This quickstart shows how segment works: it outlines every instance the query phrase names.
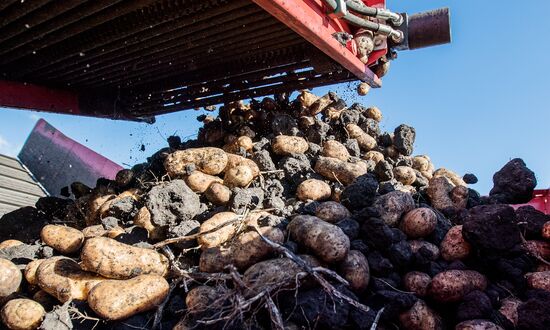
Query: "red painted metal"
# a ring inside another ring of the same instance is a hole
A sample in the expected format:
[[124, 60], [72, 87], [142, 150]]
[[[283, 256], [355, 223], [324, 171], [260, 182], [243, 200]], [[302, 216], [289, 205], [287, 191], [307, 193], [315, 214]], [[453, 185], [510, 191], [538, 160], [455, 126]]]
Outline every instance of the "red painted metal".
[[524, 206], [528, 205], [532, 206], [536, 209], [546, 214], [550, 214], [550, 205], [549, 201], [550, 197], [550, 189], [546, 190], [535, 190], [533, 194], [533, 198], [530, 202], [525, 204], [522, 204], [510, 205], [516, 209], [522, 206]]
[[73, 114], [80, 114], [79, 99], [78, 95], [72, 92], [47, 88], [41, 87], [36, 85], [14, 82], [0, 80], [0, 107], [8, 107], [24, 109]]
[[342, 21], [329, 18], [326, 14], [326, 10], [321, 0], [252, 0], [257, 4], [319, 49], [360, 79], [367, 82], [373, 87], [381, 87], [381, 80], [363, 63], [350, 51], [333, 38], [333, 33], [345, 31], [350, 32], [349, 28]]

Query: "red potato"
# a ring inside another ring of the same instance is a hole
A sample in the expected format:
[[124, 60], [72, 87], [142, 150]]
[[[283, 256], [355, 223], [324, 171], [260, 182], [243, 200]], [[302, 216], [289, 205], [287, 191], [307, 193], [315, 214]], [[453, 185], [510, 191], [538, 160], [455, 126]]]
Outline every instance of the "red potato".
[[370, 279], [370, 271], [367, 258], [359, 251], [351, 250], [343, 261], [339, 264], [339, 272], [350, 284], [351, 289], [357, 292], [363, 292], [368, 286]]
[[333, 201], [328, 201], [322, 203], [317, 207], [315, 215], [319, 218], [330, 223], [336, 223], [346, 218], [351, 216], [351, 214], [347, 208], [341, 204], [337, 202]]
[[429, 208], [417, 208], [410, 211], [405, 214], [402, 219], [400, 225], [400, 229], [410, 238], [422, 238], [426, 237], [432, 233], [435, 229], [437, 222], [437, 217], [434, 211]]
[[525, 276], [526, 280], [527, 278], [527, 283], [530, 288], [537, 289], [545, 290], [550, 292], [550, 271], [546, 271], [544, 272], [527, 273]]
[[449, 270], [440, 273], [433, 277], [429, 290], [429, 295], [438, 302], [456, 302], [461, 300], [465, 295], [474, 290], [479, 290], [483, 291], [487, 286], [487, 280], [485, 276], [475, 271], [467, 270]]
[[443, 323], [440, 316], [434, 311], [422, 300], [418, 300], [409, 310], [400, 314], [399, 319], [401, 325], [403, 329], [410, 330], [443, 330]]
[[440, 255], [440, 251], [438, 247], [430, 242], [418, 240], [412, 240], [407, 242], [409, 243], [409, 244], [413, 253], [416, 253], [422, 249], [426, 249], [430, 252], [433, 257], [433, 261], [437, 260], [438, 259]]
[[515, 326], [517, 326], [518, 318], [518, 308], [522, 303], [522, 301], [516, 298], [506, 298], [502, 300], [501, 307], [499, 308], [499, 312], [503, 315]]
[[487, 320], [470, 320], [459, 323], [455, 326], [455, 330], [504, 330], [503, 328]]
[[431, 278], [428, 274], [416, 271], [412, 271], [404, 275], [403, 280], [403, 285], [406, 291], [412, 292], [419, 297], [423, 297], [427, 295], [429, 286], [431, 282]]
[[549, 221], [545, 223], [542, 230], [542, 235], [544, 239], [550, 240], [550, 221]]
[[464, 238], [462, 234], [462, 225], [452, 226], [445, 236], [440, 246], [441, 255], [445, 260], [449, 261], [460, 260], [465, 258], [469, 255], [471, 250], [471, 246]]

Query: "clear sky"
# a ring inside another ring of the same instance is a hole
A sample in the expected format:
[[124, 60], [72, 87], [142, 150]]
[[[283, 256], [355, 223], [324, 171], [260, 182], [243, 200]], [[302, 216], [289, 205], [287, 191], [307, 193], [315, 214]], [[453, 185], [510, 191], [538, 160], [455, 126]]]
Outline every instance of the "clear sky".
[[[461, 174], [472, 171], [481, 181], [473, 187], [486, 195], [492, 186], [492, 174], [513, 157], [521, 157], [537, 175], [540, 189], [550, 188], [550, 108], [549, 104], [550, 92], [550, 0], [531, 0], [524, 3], [490, 0], [456, 0], [452, 1], [432, 0], [392, 0], [387, 3], [392, 10], [412, 13], [447, 6], [452, 10], [453, 43], [449, 45], [400, 53], [384, 80], [384, 87], [360, 98], [345, 85], [330, 87], [345, 97], [349, 103], [359, 101], [367, 105], [377, 105], [384, 113], [383, 128], [390, 131], [403, 122], [417, 128], [416, 153], [430, 155], [436, 166], [450, 168]], [[67, 135], [120, 164], [131, 165], [141, 161], [158, 149], [166, 145], [165, 138], [173, 133], [183, 137], [195, 134], [199, 126], [195, 118], [201, 111], [187, 111], [158, 117], [154, 125], [23, 111], [1, 109], [0, 114], [0, 153], [16, 155], [37, 119], [42, 117]], [[327, 88], [321, 88], [313, 91], [319, 94], [326, 92]], [[140, 151], [141, 144], [145, 145], [146, 151]]]

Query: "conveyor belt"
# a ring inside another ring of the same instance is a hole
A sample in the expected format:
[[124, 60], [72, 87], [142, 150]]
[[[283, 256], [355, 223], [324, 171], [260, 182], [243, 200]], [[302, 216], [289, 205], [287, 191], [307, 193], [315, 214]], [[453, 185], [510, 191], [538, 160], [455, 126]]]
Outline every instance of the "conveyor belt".
[[4, 80], [29, 83], [92, 95], [95, 103], [115, 104], [117, 108], [103, 109], [104, 113], [90, 113], [111, 117], [116, 113], [124, 113], [124, 117], [140, 117], [221, 103], [227, 101], [265, 95], [288, 89], [297, 89], [357, 79], [293, 31], [249, 0], [62, 0], [4, 1], [0, 3], [0, 73]]

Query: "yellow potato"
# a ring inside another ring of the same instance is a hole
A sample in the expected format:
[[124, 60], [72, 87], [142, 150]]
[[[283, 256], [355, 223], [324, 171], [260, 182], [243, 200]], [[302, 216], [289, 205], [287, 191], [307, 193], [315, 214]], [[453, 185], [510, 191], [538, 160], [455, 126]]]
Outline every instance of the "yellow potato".
[[314, 102], [318, 100], [319, 97], [307, 90], [302, 90], [301, 89], [300, 94], [297, 98], [297, 99], [304, 109], [305, 108], [309, 108]]
[[227, 154], [222, 149], [210, 147], [205, 147], [203, 148], [192, 148], [184, 150], [178, 150], [168, 156], [164, 163], [165, 168], [168, 174], [172, 177], [176, 177], [185, 174], [186, 165], [190, 164], [194, 164], [198, 170], [206, 174], [213, 175], [220, 174], [225, 168], [227, 164]]
[[235, 153], [239, 152], [240, 148], [242, 148], [248, 152], [252, 150], [253, 146], [253, 142], [251, 138], [247, 136], [241, 136], [239, 137], [234, 139], [230, 142], [225, 145], [224, 144], [223, 150], [229, 153]]
[[238, 165], [240, 166], [233, 167], [226, 171], [223, 181], [223, 183], [229, 187], [246, 187], [251, 183], [254, 178], [253, 172], [251, 168], [245, 165]]
[[416, 180], [416, 174], [412, 168], [407, 166], [398, 166], [393, 169], [393, 172], [395, 179], [405, 185], [412, 185]]
[[272, 144], [272, 148], [274, 153], [278, 155], [287, 156], [294, 154], [303, 154], [310, 148], [307, 142], [304, 138], [295, 136], [291, 136], [279, 135], [273, 139]]
[[169, 284], [162, 276], [154, 275], [141, 275], [134, 278], [126, 280], [107, 280], [97, 285], [89, 292], [88, 303], [90, 307], [96, 314], [105, 319], [110, 320], [120, 320], [125, 319], [142, 312], [156, 308], [162, 303], [169, 293]]
[[211, 202], [216, 205], [226, 205], [230, 201], [232, 194], [231, 189], [221, 183], [213, 182], [208, 188], [205, 192], [206, 198]]
[[[236, 232], [239, 222], [233, 220], [237, 220], [237, 214], [230, 212], [221, 212], [216, 214], [201, 224], [199, 232], [200, 234], [197, 240], [203, 250], [204, 249], [219, 246], [233, 237]], [[220, 228], [212, 232], [208, 233], [205, 233], [214, 229], [215, 228]]]
[[99, 224], [100, 225], [94, 225], [86, 227], [82, 229], [82, 235], [83, 233], [85, 239], [87, 239], [93, 237], [103, 236], [106, 235], [107, 231], [108, 230], [104, 229], [103, 225]]
[[18, 240], [8, 239], [10, 240], [6, 240], [0, 243], [0, 250], [5, 249], [16, 246], [24, 244], [24, 243]]
[[438, 210], [460, 210], [466, 208], [467, 204], [469, 191], [467, 187], [459, 185], [460, 186], [455, 186], [446, 176], [435, 176], [429, 181], [429, 185], [427, 192], [433, 207]]
[[308, 179], [298, 184], [296, 195], [299, 199], [303, 201], [312, 200], [317, 201], [330, 199], [331, 195], [331, 187], [325, 182], [320, 180], [314, 179]]
[[331, 263], [339, 262], [345, 259], [350, 249], [350, 242], [348, 236], [338, 227], [313, 216], [305, 215], [300, 215], [293, 218], [287, 228], [293, 241], [298, 242], [307, 247], [324, 262]]
[[316, 99], [309, 107], [306, 112], [309, 115], [314, 116], [320, 113], [326, 109], [333, 101], [330, 96], [329, 94], [325, 94], [325, 95]]
[[188, 292], [186, 296], [185, 301], [187, 307], [187, 311], [192, 314], [195, 314], [207, 311], [208, 309], [212, 308], [216, 301], [220, 300], [224, 301], [224, 295], [228, 292], [224, 287], [220, 286], [211, 287], [211, 286], [202, 285], [192, 289]]
[[449, 261], [460, 260], [466, 258], [470, 254], [471, 248], [470, 244], [465, 240], [462, 234], [462, 225], [458, 225], [450, 228], [440, 245], [441, 256], [445, 260]]
[[362, 162], [353, 163], [345, 162], [335, 158], [324, 157], [320, 157], [315, 164], [314, 169], [317, 173], [328, 179], [332, 181], [340, 181], [342, 184], [347, 185], [351, 184], [356, 178], [367, 173], [367, 166]]
[[154, 225], [151, 219], [151, 215], [148, 209], [145, 206], [140, 209], [136, 215], [133, 220], [135, 225], [142, 228], [146, 229], [148, 233], [149, 238], [156, 240], [161, 240], [164, 236], [164, 228]]
[[47, 259], [37, 259], [28, 263], [24, 271], [24, 276], [27, 282], [31, 285], [37, 285], [38, 283], [36, 275], [38, 268], [42, 263], [42, 262]]
[[43, 227], [40, 235], [43, 242], [57, 251], [66, 254], [72, 254], [77, 252], [81, 247], [84, 241], [84, 237], [83, 233], [79, 230], [70, 227], [58, 225], [47, 225]]
[[126, 279], [145, 274], [152, 274], [162, 276], [168, 274], [169, 264], [168, 259], [161, 254], [153, 250], [131, 246], [106, 237], [94, 237], [86, 241], [80, 253], [82, 269], [94, 272], [108, 278], [121, 279]]
[[384, 160], [384, 156], [381, 152], [372, 150], [368, 152], [363, 156], [363, 159], [367, 160], [371, 160], [376, 164], [377, 164], [381, 161]]
[[9, 329], [20, 330], [34, 330], [40, 325], [46, 313], [41, 304], [29, 299], [13, 299], [6, 303], [1, 312], [1, 318], [3, 322]]
[[445, 168], [440, 168], [433, 173], [433, 177], [435, 178], [440, 177], [445, 177], [451, 181], [454, 186], [462, 186], [466, 187], [467, 185], [462, 178], [454, 172]]
[[382, 114], [379, 108], [372, 106], [367, 109], [365, 115], [368, 118], [370, 118], [378, 122], [380, 122], [382, 119]]
[[96, 225], [100, 223], [100, 208], [104, 204], [117, 196], [113, 194], [109, 194], [107, 195], [97, 195], [91, 196], [87, 204], [87, 211], [85, 219], [86, 226]]
[[6, 259], [0, 258], [0, 305], [4, 299], [17, 292], [20, 286], [23, 277], [21, 272], [17, 266], [12, 262]]
[[357, 91], [358, 95], [363, 96], [367, 95], [370, 90], [370, 86], [366, 83], [364, 82], [360, 82], [357, 87]]
[[420, 155], [418, 156], [414, 156], [413, 158], [413, 162], [412, 167], [417, 170], [421, 172], [426, 172], [430, 170], [431, 168], [433, 172], [433, 165], [431, 165], [431, 161], [429, 157], [424, 155]]
[[337, 202], [331, 201], [321, 203], [316, 209], [315, 214], [318, 218], [331, 223], [336, 223], [350, 216], [351, 214], [347, 208], [341, 204]]
[[350, 155], [346, 147], [341, 143], [335, 140], [328, 140], [323, 144], [322, 155], [326, 157], [336, 158], [341, 160], [343, 161], [347, 161], [350, 157]]
[[224, 170], [226, 172], [232, 168], [239, 166], [245, 166], [249, 167], [252, 171], [253, 176], [254, 178], [260, 175], [260, 170], [256, 163], [252, 160], [238, 155], [232, 154], [227, 154], [228, 160], [226, 167]]
[[365, 151], [369, 151], [375, 148], [377, 144], [376, 140], [371, 136], [362, 130], [358, 125], [354, 124], [346, 124], [346, 130], [351, 138], [356, 139], [358, 143], [360, 148]]
[[211, 184], [215, 182], [222, 183], [223, 181], [221, 178], [203, 173], [199, 171], [193, 171], [191, 174], [185, 177], [185, 181], [188, 186], [195, 192], [204, 193]]
[[63, 257], [54, 257], [45, 260], [40, 264], [36, 272], [36, 277], [37, 283], [40, 288], [56, 298], [61, 302], [73, 300], [86, 300], [90, 289], [105, 279], [105, 278], [96, 274], [82, 270], [78, 263], [71, 259]]

